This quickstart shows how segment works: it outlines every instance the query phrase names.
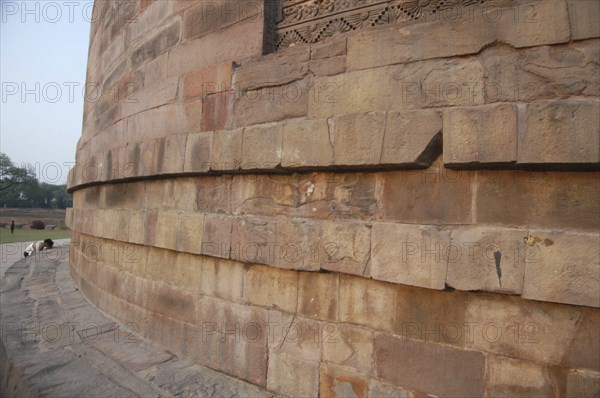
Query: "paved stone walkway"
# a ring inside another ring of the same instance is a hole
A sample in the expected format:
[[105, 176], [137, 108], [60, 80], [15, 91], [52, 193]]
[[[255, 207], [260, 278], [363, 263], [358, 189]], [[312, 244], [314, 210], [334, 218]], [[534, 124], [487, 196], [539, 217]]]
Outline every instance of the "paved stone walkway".
[[201, 366], [186, 362], [135, 336], [130, 336], [123, 326], [96, 310], [75, 287], [68, 270], [68, 245], [55, 247], [56, 252], [63, 250], [66, 256], [51, 256], [49, 251], [42, 257], [43, 252], [18, 261], [8, 268], [0, 282], [0, 331], [2, 340], [0, 346], [0, 397], [44, 396], [56, 397], [271, 397], [269, 393], [255, 386]]

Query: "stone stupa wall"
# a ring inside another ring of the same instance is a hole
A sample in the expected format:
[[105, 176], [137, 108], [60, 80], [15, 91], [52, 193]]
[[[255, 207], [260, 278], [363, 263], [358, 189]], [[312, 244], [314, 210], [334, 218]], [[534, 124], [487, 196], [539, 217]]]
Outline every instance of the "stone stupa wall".
[[407, 393], [445, 396], [556, 395], [584, 396], [600, 384], [599, 177], [599, 2], [580, 0], [282, 1], [141, 1], [133, 2], [96, 1], [97, 20], [92, 27], [87, 79], [89, 89], [75, 167], [68, 182], [75, 199], [67, 221], [72, 230], [71, 271], [77, 285], [91, 302], [141, 335], [180, 356], [287, 396], [387, 396]]

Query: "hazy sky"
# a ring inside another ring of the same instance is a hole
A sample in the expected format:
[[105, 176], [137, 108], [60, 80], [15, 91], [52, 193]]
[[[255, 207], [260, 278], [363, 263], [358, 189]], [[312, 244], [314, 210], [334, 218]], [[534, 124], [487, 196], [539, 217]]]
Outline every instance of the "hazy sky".
[[29, 163], [35, 166], [40, 181], [56, 184], [65, 183], [68, 170], [75, 158], [76, 144], [81, 132], [87, 58], [92, 1], [43, 1], [28, 0], [12, 1], [0, 0], [1, 29], [0, 34], [0, 78], [2, 86], [0, 120], [0, 151], [7, 154], [18, 165]]

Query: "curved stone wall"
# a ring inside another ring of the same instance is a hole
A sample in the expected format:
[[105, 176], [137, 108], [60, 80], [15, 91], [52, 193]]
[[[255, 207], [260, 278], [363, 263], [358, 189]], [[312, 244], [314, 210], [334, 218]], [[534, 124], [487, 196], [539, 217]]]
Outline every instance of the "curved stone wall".
[[466, 396], [526, 395], [577, 396], [594, 390], [600, 381], [598, 333], [600, 326], [599, 235], [600, 203], [599, 32], [594, 16], [599, 4], [585, 1], [457, 1], [450, 7], [443, 2], [371, 1], [366, 2], [286, 1], [279, 3], [240, 1], [139, 1], [132, 3], [133, 19], [116, 18], [119, 2], [96, 1], [97, 20], [92, 29], [88, 70], [88, 97], [98, 97], [86, 102], [83, 131], [69, 183], [75, 201], [67, 220], [72, 230], [71, 273], [85, 295], [98, 307], [174, 353], [281, 394], [293, 396], [387, 396], [411, 394]]

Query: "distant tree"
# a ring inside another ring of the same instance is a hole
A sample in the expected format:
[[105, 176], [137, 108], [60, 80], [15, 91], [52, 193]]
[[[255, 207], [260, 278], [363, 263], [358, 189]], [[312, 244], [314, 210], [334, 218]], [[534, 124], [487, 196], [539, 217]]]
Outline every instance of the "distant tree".
[[0, 152], [0, 206], [4, 207], [31, 208], [64, 208], [72, 206], [72, 196], [66, 192], [66, 185], [55, 185], [44, 183], [39, 183], [32, 167], [19, 167], [14, 164], [6, 154]]
[[37, 180], [33, 171], [26, 168], [19, 167], [14, 164], [6, 154], [0, 152], [0, 192], [22, 184], [37, 182]]

